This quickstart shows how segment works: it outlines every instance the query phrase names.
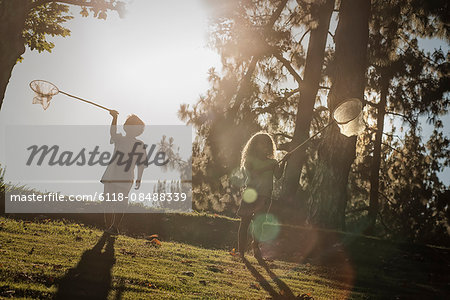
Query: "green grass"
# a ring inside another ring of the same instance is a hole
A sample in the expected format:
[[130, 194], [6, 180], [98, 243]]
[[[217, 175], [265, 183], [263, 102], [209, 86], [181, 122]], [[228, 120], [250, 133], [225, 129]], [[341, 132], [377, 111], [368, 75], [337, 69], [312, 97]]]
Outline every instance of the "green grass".
[[[102, 239], [102, 232], [94, 227], [53, 220], [44, 220], [33, 222], [0, 217], [0, 297], [29, 298], [51, 298], [55, 296], [67, 300], [67, 295], [76, 293], [73, 299], [80, 299], [84, 296], [95, 295], [98, 299], [105, 295], [110, 299], [153, 299], [164, 298], [183, 299], [187, 298], [218, 299], [263, 299], [280, 296], [308, 294], [317, 299], [381, 299], [398, 297], [407, 299], [428, 297], [435, 299], [445, 295], [448, 288], [439, 268], [429, 260], [422, 261], [409, 257], [410, 253], [382, 241], [370, 240], [347, 249], [341, 263], [315, 264], [315, 260], [305, 259], [300, 263], [288, 258], [284, 260], [269, 260], [265, 266], [249, 256], [249, 263], [246, 265], [230, 254], [227, 249], [209, 249], [179, 242], [163, 241], [160, 247], [155, 246], [146, 238], [120, 236], [115, 240]], [[372, 248], [378, 246], [377, 256], [370, 259], [361, 247]], [[439, 277], [436, 284], [427, 279], [434, 268], [438, 274], [430, 275]], [[101, 251], [94, 247], [99, 241], [107, 243]], [[444, 273], [449, 266], [443, 265]]]

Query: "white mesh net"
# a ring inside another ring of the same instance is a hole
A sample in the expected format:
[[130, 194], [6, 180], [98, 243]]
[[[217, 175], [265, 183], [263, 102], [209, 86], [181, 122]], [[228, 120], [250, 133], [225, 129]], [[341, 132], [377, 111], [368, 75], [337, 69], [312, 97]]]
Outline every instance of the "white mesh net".
[[57, 87], [51, 83], [43, 80], [35, 80], [30, 83], [30, 85], [31, 89], [35, 92], [35, 96], [33, 99], [32, 103], [35, 104], [41, 104], [44, 110], [45, 110], [49, 107], [52, 96], [53, 96], [59, 93], [59, 91]]
[[343, 102], [335, 109], [333, 113], [333, 117], [340, 128], [341, 133], [349, 137], [361, 133], [365, 126], [363, 121], [362, 104], [360, 100], [355, 98], [351, 98]]
[[42, 96], [36, 95], [33, 99], [32, 103], [35, 104], [41, 104], [44, 110], [45, 110], [49, 107], [50, 103], [50, 101], [52, 98], [52, 96]]

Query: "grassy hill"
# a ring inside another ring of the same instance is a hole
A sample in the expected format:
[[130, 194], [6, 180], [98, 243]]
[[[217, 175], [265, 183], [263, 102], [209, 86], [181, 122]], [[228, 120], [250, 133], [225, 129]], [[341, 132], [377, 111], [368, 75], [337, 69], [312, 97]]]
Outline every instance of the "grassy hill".
[[[120, 236], [116, 239], [107, 237], [94, 227], [63, 221], [44, 219], [29, 221], [0, 217], [0, 297], [31, 298], [83, 299], [107, 299], [207, 298], [211, 299], [234, 298], [246, 299], [291, 298], [302, 295], [303, 299], [310, 297], [317, 299], [444, 299], [449, 292], [448, 278], [449, 250], [440, 248], [394, 244], [374, 239], [336, 234], [328, 248], [322, 245], [332, 237], [326, 233], [314, 234], [310, 230], [287, 243], [281, 242], [298, 229], [287, 227], [280, 231], [280, 239], [264, 245], [263, 250], [271, 259], [259, 262], [249, 255], [249, 260], [244, 263], [230, 253], [231, 248], [214, 249], [201, 247], [196, 242], [198, 234], [192, 232], [194, 238], [184, 243], [172, 237], [168, 240], [162, 238], [161, 245], [150, 241], [147, 233], [141, 236]], [[308, 253], [303, 246], [303, 251], [294, 251], [298, 244], [311, 243], [311, 234], [321, 241], [322, 252], [316, 247]], [[220, 233], [213, 230], [215, 222], [232, 222], [225, 219], [210, 216], [203, 228], [215, 233], [216, 239], [220, 240]], [[196, 218], [207, 221], [207, 216], [183, 216], [191, 224], [196, 223]], [[189, 227], [181, 227], [181, 231], [189, 233]], [[170, 236], [166, 231], [163, 236]]]

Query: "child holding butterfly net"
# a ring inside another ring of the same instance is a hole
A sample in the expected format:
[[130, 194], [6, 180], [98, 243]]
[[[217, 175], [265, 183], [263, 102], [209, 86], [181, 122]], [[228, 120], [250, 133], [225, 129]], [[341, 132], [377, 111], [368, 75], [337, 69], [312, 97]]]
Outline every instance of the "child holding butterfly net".
[[44, 110], [48, 108], [53, 97], [60, 93], [77, 100], [108, 111], [113, 118], [110, 129], [110, 143], [115, 145], [114, 152], [106, 170], [101, 180], [104, 185], [105, 223], [107, 229], [106, 232], [110, 234], [118, 234], [118, 229], [128, 204], [128, 196], [134, 181], [134, 175], [135, 169], [137, 170], [136, 189], [139, 189], [144, 168], [148, 166], [147, 161], [147, 155], [144, 143], [140, 140], [136, 138], [143, 133], [145, 126], [144, 122], [135, 115], [130, 115], [127, 119], [124, 125], [125, 136], [117, 132], [117, 118], [119, 113], [115, 110], [106, 107], [92, 101], [81, 98], [60, 90], [57, 86], [48, 81], [42, 80], [34, 80], [30, 83], [30, 87], [35, 93], [32, 104], [41, 104]]
[[241, 219], [238, 234], [238, 249], [240, 257], [243, 258], [247, 247], [248, 231], [251, 224], [252, 247], [256, 258], [261, 258], [261, 253], [258, 240], [262, 237], [262, 223], [252, 222], [258, 215], [265, 214], [270, 207], [272, 199], [273, 182], [273, 178], [281, 178], [285, 166], [286, 160], [278, 161], [274, 159], [276, 148], [275, 143], [270, 135], [264, 132], [260, 132], [253, 135], [248, 141], [242, 151], [241, 163], [241, 167], [247, 175], [246, 189], [243, 193], [241, 203], [237, 213]]
[[148, 166], [146, 159], [147, 155], [144, 142], [136, 138], [143, 133], [145, 126], [144, 122], [140, 118], [135, 115], [129, 115], [124, 125], [125, 136], [117, 132], [117, 122], [118, 112], [112, 109], [110, 113], [113, 118], [110, 129], [110, 143], [115, 145], [111, 161], [106, 169], [101, 181], [104, 185], [104, 195], [105, 199], [114, 200], [108, 210], [109, 213], [104, 214], [106, 228], [106, 232], [114, 235], [119, 233], [119, 228], [128, 204], [128, 196], [134, 181], [134, 172], [137, 171], [137, 177], [135, 183], [135, 190], [139, 189], [144, 169]]
[[[265, 214], [270, 207], [273, 187], [273, 177], [277, 178], [281, 178], [286, 163], [289, 157], [296, 151], [307, 145], [307, 143], [333, 124], [337, 124], [342, 134], [348, 137], [357, 135], [363, 131], [365, 127], [363, 120], [362, 103], [358, 98], [350, 98], [343, 101], [337, 105], [331, 113], [332, 119], [328, 124], [286, 154], [280, 162], [274, 159], [276, 148], [274, 141], [268, 133], [258, 133], [252, 136], [245, 146], [242, 152], [241, 163], [241, 167], [247, 175], [247, 185], [245, 191], [243, 192], [241, 204], [237, 213], [241, 218], [238, 234], [238, 247], [239, 255], [243, 258], [246, 250], [247, 242], [247, 234], [249, 226], [258, 214]], [[262, 234], [262, 223], [258, 225], [254, 222], [251, 231], [253, 240], [252, 245], [255, 257], [261, 258], [261, 253], [259, 248], [258, 239]]]

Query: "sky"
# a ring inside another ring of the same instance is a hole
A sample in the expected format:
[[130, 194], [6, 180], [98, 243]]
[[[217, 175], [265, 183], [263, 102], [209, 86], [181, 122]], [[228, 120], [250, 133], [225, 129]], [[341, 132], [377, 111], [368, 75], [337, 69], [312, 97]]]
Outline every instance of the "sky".
[[219, 56], [207, 47], [207, 20], [206, 10], [199, 0], [181, 1], [170, 0], [166, 1], [134, 1], [127, 5], [127, 13], [124, 19], [120, 19], [116, 12], [110, 12], [106, 20], [99, 20], [92, 17], [84, 18], [79, 15], [80, 8], [73, 6], [71, 10], [75, 18], [65, 24], [71, 31], [71, 37], [48, 38], [56, 44], [51, 53], [26, 50], [24, 61], [15, 66], [7, 90], [3, 107], [0, 113], [0, 124], [110, 124], [110, 116], [106, 111], [84, 104], [62, 95], [55, 96], [48, 110], [44, 112], [40, 106], [31, 104], [33, 93], [27, 86], [32, 79], [43, 79], [53, 82], [61, 90], [96, 102], [119, 111], [119, 124], [129, 114], [134, 113], [140, 116], [146, 124], [184, 124], [176, 117], [180, 103], [194, 103], [202, 93], [208, 89], [207, 70], [212, 67], [220, 68]]
[[[164, 1], [129, 1], [125, 18], [121, 19], [116, 12], [109, 12], [106, 20], [81, 17], [79, 7], [71, 7], [71, 12], [75, 18], [64, 25], [71, 30], [71, 37], [49, 37], [48, 40], [54, 42], [55, 46], [51, 53], [26, 50], [23, 62], [16, 64], [7, 88], [3, 106], [0, 112], [0, 161], [5, 166], [6, 149], [5, 144], [6, 126], [23, 125], [110, 125], [111, 117], [107, 111], [75, 100], [61, 94], [54, 96], [48, 109], [44, 111], [40, 105], [32, 104], [34, 94], [29, 87], [30, 80], [41, 79], [51, 81], [62, 91], [90, 100], [120, 112], [118, 123], [122, 125], [128, 114], [136, 114], [148, 125], [185, 125], [176, 115], [181, 103], [195, 103], [201, 94], [205, 92], [209, 86], [207, 79], [208, 68], [215, 67], [220, 70], [220, 58], [215, 52], [207, 47], [208, 39], [208, 17], [206, 8], [202, 4], [202, 0], [179, 1], [175, 0]], [[64, 186], [60, 183], [43, 182], [39, 183], [26, 181], [26, 185], [42, 191], [60, 191], [68, 194], [76, 191], [77, 186]], [[87, 191], [103, 191], [98, 177], [95, 185], [87, 185], [83, 188]], [[18, 182], [11, 177], [15, 173], [6, 166], [6, 181]], [[139, 192], [152, 192], [153, 185], [143, 184]], [[80, 135], [87, 131], [80, 127]], [[73, 127], [67, 131], [74, 133]], [[23, 135], [21, 139], [30, 139]], [[48, 130], [49, 136], [53, 130]]]
[[[115, 12], [109, 12], [106, 20], [80, 17], [80, 7], [71, 7], [71, 11], [75, 18], [64, 25], [71, 30], [71, 36], [65, 38], [59, 37], [47, 38], [56, 44], [51, 53], [26, 50], [23, 61], [15, 66], [7, 89], [3, 106], [0, 112], [0, 140], [4, 140], [5, 126], [22, 124], [35, 125], [108, 125], [112, 119], [105, 111], [61, 95], [54, 96], [49, 108], [44, 112], [41, 106], [31, 104], [34, 95], [28, 85], [31, 80], [44, 79], [53, 82], [61, 90], [91, 100], [120, 112], [118, 123], [122, 123], [129, 114], [136, 113], [147, 125], [180, 125], [184, 123], [176, 116], [181, 103], [195, 103], [201, 94], [205, 93], [209, 87], [207, 80], [207, 70], [213, 66], [220, 71], [221, 67], [219, 55], [207, 47], [208, 39], [208, 8], [204, 6], [203, 0], [182, 1], [178, 0], [154, 1], [135, 0], [128, 3], [126, 16], [121, 20]], [[423, 46], [431, 49], [441, 45], [435, 41], [422, 41]], [[444, 132], [449, 136], [450, 130], [450, 118], [446, 116]], [[446, 183], [450, 185], [450, 169], [442, 177]], [[0, 151], [0, 162], [4, 162], [4, 151]]]

